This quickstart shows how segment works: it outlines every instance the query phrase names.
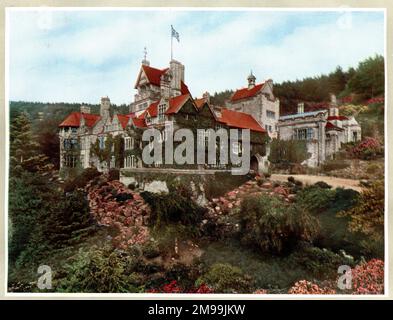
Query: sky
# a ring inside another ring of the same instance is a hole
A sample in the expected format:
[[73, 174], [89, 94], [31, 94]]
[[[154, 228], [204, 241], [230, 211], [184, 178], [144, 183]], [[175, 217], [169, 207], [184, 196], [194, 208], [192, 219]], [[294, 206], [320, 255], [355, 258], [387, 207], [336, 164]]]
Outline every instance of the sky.
[[361, 60], [376, 54], [384, 55], [384, 17], [382, 11], [249, 11], [230, 11], [140, 10], [95, 10], [47, 10], [7, 11], [9, 71], [9, 100], [20, 101], [99, 103], [101, 96], [107, 96], [116, 104], [131, 103], [136, 92], [134, 88], [143, 57], [144, 46], [151, 66], [162, 69], [170, 65], [171, 39], [170, 29], [172, 24], [180, 36], [180, 43], [173, 39], [173, 57], [185, 65], [185, 81], [194, 97], [200, 97], [204, 91], [214, 92], [245, 87], [251, 69], [258, 83], [270, 78], [275, 83], [328, 73], [332, 71], [339, 65], [345, 69], [356, 66]]

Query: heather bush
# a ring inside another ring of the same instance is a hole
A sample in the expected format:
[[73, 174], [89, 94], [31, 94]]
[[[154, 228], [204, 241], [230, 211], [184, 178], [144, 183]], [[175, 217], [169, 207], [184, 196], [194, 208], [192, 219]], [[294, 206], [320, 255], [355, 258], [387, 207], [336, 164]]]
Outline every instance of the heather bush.
[[319, 229], [318, 220], [311, 216], [305, 208], [295, 204], [288, 205], [276, 197], [272, 197], [267, 195], [260, 196], [251, 196], [244, 199], [241, 204], [241, 208], [239, 213], [240, 233], [241, 240], [243, 244], [255, 246], [263, 252], [281, 253], [290, 252], [299, 241], [311, 241], [318, 235]]
[[210, 288], [211, 288], [217, 293], [252, 293], [252, 282], [251, 278], [243, 273], [240, 268], [227, 264], [218, 263], [211, 266], [207, 272], [199, 278], [196, 282], [197, 287], [202, 284], [206, 284]]
[[315, 295], [328, 294], [336, 294], [335, 290], [329, 286], [321, 286], [315, 283], [305, 280], [301, 280], [297, 282], [289, 289], [288, 293], [290, 294], [305, 295], [311, 294]]
[[380, 156], [383, 156], [383, 149], [380, 142], [375, 138], [367, 137], [365, 139], [354, 146], [351, 151], [352, 155], [356, 158], [365, 160], [369, 160], [374, 159]]
[[372, 259], [366, 263], [361, 264], [356, 266], [351, 272], [352, 278], [353, 290], [353, 294], [384, 294], [384, 261], [376, 259]]

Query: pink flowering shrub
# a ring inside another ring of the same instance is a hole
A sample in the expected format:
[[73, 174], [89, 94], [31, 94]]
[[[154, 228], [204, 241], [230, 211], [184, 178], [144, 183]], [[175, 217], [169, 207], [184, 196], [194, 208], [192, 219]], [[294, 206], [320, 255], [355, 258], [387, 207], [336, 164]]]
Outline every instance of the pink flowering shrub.
[[306, 280], [301, 280], [297, 282], [296, 282], [293, 287], [290, 288], [288, 292], [290, 294], [299, 294], [303, 295], [312, 294], [336, 294], [336, 291], [330, 287], [326, 286], [327, 287], [321, 287], [314, 283], [310, 282]]
[[352, 270], [352, 274], [353, 294], [384, 294], [384, 261], [377, 259], [373, 259], [368, 262], [357, 266]]
[[380, 143], [377, 139], [369, 137], [366, 137], [363, 141], [359, 142], [356, 146], [352, 148], [351, 152], [354, 157], [365, 160], [373, 159], [374, 158], [382, 153], [382, 148]]
[[164, 285], [157, 289], [151, 289], [146, 292], [151, 293], [190, 293], [205, 294], [209, 294], [214, 292], [210, 287], [203, 283], [198, 286], [191, 289], [187, 291], [182, 288], [177, 282], [178, 281], [174, 280], [169, 283]]

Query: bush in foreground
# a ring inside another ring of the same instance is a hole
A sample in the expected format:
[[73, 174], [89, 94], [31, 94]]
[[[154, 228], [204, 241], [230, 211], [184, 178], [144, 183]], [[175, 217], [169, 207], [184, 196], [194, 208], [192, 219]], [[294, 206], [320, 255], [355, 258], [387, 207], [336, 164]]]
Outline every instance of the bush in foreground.
[[253, 196], [246, 198], [242, 201], [241, 208], [239, 215], [241, 240], [243, 244], [257, 246], [262, 252], [283, 253], [291, 251], [300, 241], [310, 242], [319, 234], [319, 225], [317, 219], [309, 214], [306, 209], [296, 204], [287, 205], [278, 198], [265, 195]]
[[229, 264], [217, 263], [212, 265], [208, 271], [208, 272], [198, 279], [196, 283], [197, 287], [205, 283], [209, 288], [211, 288], [217, 293], [248, 293], [252, 292], [252, 282], [251, 278], [243, 273], [240, 268], [233, 266]]

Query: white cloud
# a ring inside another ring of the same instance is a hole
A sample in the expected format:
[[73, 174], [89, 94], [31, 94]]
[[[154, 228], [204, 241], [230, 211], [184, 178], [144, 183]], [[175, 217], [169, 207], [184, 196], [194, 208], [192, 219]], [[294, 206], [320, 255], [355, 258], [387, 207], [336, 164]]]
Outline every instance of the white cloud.
[[361, 60], [375, 53], [383, 54], [383, 20], [352, 18], [352, 26], [341, 18], [324, 22], [315, 20], [315, 24], [295, 24], [287, 27], [288, 14], [275, 12], [259, 14], [245, 12], [225, 19], [219, 12], [201, 14], [175, 11], [126, 13], [118, 12], [58, 12], [47, 15], [40, 13], [11, 12], [10, 45], [10, 99], [15, 100], [87, 102], [97, 103], [102, 95], [108, 95], [114, 103], [131, 103], [134, 94], [133, 85], [139, 69], [144, 45], [148, 47], [148, 58], [155, 67], [167, 67], [170, 57], [170, 46], [169, 27], [172, 23], [180, 32], [180, 43], [174, 42], [175, 57], [186, 65], [186, 81], [194, 95], [199, 96], [206, 90], [212, 92], [244, 86], [251, 68], [259, 81], [269, 77], [278, 82], [330, 72], [338, 65], [345, 67], [354, 66]]

